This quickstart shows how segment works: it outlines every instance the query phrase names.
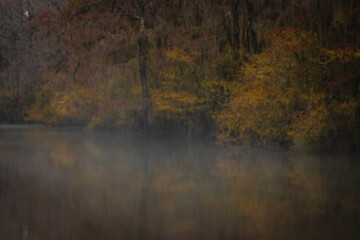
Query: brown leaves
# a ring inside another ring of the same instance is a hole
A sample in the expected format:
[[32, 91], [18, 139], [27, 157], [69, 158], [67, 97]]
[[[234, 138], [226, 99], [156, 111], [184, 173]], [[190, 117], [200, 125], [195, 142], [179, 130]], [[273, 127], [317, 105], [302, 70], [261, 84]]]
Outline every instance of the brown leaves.
[[60, 29], [59, 24], [60, 23], [56, 22], [56, 13], [55, 13], [50, 9], [48, 9], [42, 12], [38, 15], [31, 21], [25, 25], [25, 29], [29, 29], [27, 30], [34, 29], [39, 29], [43, 27], [53, 32], [58, 32]]

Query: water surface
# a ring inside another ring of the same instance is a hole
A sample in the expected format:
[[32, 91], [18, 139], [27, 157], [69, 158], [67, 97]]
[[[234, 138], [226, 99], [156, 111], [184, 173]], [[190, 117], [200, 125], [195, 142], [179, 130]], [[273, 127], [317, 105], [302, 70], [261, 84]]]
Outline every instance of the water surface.
[[257, 149], [227, 148], [200, 141], [189, 142], [182, 138], [153, 139], [148, 143], [141, 139], [141, 135], [116, 132], [85, 132], [75, 128], [60, 129], [41, 127], [8, 127], [0, 127], [0, 239], [9, 240], [25, 239], [40, 240], [44, 239], [59, 240], [144, 239], [332, 239], [360, 239], [360, 163], [355, 156], [306, 155]]

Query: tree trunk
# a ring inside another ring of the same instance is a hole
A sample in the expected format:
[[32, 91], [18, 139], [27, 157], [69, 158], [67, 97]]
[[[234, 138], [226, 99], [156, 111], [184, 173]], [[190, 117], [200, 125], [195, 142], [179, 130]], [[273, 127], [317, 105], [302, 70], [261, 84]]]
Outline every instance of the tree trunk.
[[147, 39], [144, 33], [145, 23], [144, 19], [145, 11], [145, 7], [142, 1], [138, 1], [141, 12], [140, 21], [140, 32], [138, 40], [139, 56], [139, 65], [140, 77], [142, 93], [143, 115], [144, 132], [146, 137], [148, 137], [148, 132], [150, 117], [150, 97], [148, 89], [148, 82], [146, 68], [146, 51]]
[[148, 83], [146, 69], [146, 64], [145, 45], [147, 40], [146, 37], [140, 35], [139, 40], [138, 38], [139, 56], [139, 63], [140, 77], [142, 93], [143, 114], [144, 127], [144, 131], [146, 135], [148, 134], [148, 130], [150, 110], [150, 98], [148, 90]]
[[246, 0], [247, 18], [246, 36], [246, 40], [245, 38], [246, 43], [245, 47], [248, 52], [248, 53], [257, 52], [258, 52], [257, 43], [257, 38], [256, 33], [254, 29], [254, 23], [256, 18], [254, 9], [254, 5], [252, 0]]
[[231, 3], [231, 7], [233, 23], [233, 43], [232, 41], [233, 46], [234, 56], [235, 60], [239, 60], [240, 42], [240, 35], [239, 16], [239, 0], [233, 0]]

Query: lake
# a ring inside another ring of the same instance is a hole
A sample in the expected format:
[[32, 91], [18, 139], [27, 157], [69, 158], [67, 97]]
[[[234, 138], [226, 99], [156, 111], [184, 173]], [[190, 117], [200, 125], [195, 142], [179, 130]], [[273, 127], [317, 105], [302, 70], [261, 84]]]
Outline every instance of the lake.
[[260, 149], [220, 146], [210, 142], [195, 140], [190, 142], [180, 137], [157, 138], [144, 142], [140, 134], [111, 131], [98, 131], [88, 132], [75, 128], [59, 128], [15, 126], [1, 126], [0, 131], [0, 239], [9, 240], [63, 240], [160, 239], [225, 239], [360, 239], [360, 162], [357, 156], [312, 155]]

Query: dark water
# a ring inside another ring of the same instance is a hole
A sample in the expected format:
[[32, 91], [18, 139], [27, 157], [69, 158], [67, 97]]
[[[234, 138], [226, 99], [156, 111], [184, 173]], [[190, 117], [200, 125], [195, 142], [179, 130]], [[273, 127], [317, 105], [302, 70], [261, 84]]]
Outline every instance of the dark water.
[[135, 135], [112, 132], [85, 132], [73, 129], [25, 128], [0, 128], [0, 240], [46, 240], [159, 239], [354, 239], [360, 239], [360, 161], [355, 157], [314, 156], [250, 149], [225, 148], [208, 143], [195, 141], [190, 145], [183, 139], [152, 140], [147, 144]]

